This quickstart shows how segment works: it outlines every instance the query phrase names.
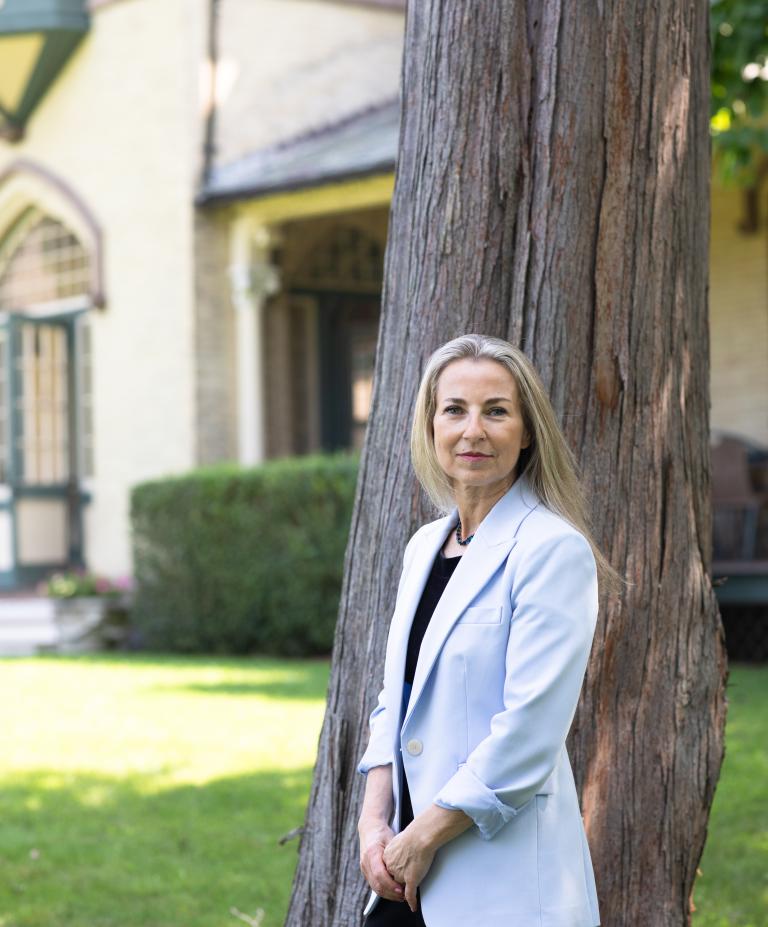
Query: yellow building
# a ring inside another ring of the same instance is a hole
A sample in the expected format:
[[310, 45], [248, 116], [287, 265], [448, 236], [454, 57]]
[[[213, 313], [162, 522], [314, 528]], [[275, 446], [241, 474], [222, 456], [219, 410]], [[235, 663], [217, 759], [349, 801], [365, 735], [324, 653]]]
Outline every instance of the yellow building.
[[[270, 0], [4, 0], [0, 16], [0, 587], [23, 587], [56, 566], [80, 562], [112, 576], [130, 572], [129, 491], [139, 481], [218, 460], [255, 461], [288, 448], [283, 436], [266, 436], [270, 416], [259, 379], [264, 341], [249, 306], [260, 265], [247, 266], [231, 252], [238, 209], [207, 210], [196, 206], [214, 143], [219, 157], [228, 159], [340, 118], [396, 94], [402, 39], [402, 11], [384, 3], [361, 4]], [[212, 66], [212, 40], [232, 45]], [[316, 426], [308, 421], [304, 447], [317, 446]], [[277, 340], [284, 321], [274, 311]], [[298, 303], [284, 310], [293, 319]], [[380, 261], [372, 272], [380, 284]]]

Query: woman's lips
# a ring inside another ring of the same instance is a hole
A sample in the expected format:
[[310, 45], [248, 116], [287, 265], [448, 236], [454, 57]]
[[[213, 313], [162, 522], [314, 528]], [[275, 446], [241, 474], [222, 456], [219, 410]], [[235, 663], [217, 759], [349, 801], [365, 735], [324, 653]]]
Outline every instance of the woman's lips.
[[463, 457], [470, 459], [485, 459], [491, 456], [486, 454], [472, 453], [464, 453], [457, 455]]

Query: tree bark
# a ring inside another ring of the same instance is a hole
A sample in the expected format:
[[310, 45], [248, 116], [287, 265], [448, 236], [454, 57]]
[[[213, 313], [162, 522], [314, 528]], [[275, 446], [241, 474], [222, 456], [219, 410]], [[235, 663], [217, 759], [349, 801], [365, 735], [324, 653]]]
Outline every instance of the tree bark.
[[434, 517], [416, 485], [409, 462], [408, 437], [416, 389], [425, 361], [438, 344], [465, 332], [494, 333], [524, 348], [539, 370], [579, 463], [593, 508], [595, 535], [616, 568], [633, 584], [622, 596], [601, 600], [601, 614], [581, 703], [569, 738], [597, 879], [603, 925], [634, 927], [689, 924], [689, 901], [723, 753], [725, 658], [722, 630], [711, 581], [707, 272], [709, 187], [707, 0], [620, 0], [573, 4], [558, 0], [416, 0], [408, 5], [403, 71], [400, 149], [389, 236], [372, 414], [362, 455], [323, 731], [287, 924], [291, 927], [359, 925], [366, 891], [358, 866], [356, 824], [364, 780], [354, 770], [367, 741], [366, 719], [380, 685], [385, 642], [405, 543], [417, 526]]

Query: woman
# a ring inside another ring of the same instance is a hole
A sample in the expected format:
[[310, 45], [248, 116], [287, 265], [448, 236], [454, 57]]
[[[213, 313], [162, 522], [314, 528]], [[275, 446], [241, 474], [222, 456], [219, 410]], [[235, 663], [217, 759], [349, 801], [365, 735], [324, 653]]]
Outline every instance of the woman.
[[361, 868], [373, 891], [366, 909], [366, 927], [421, 924], [430, 927], [596, 927], [599, 917], [593, 872], [565, 741], [577, 703], [590, 650], [598, 609], [597, 570], [613, 584], [616, 576], [589, 536], [575, 465], [538, 376], [523, 353], [503, 340], [470, 334], [441, 346], [429, 360], [418, 392], [411, 437], [412, 462], [418, 478], [437, 507], [448, 515], [418, 529], [407, 545], [387, 647], [383, 687], [370, 718], [370, 741], [357, 769], [368, 777], [359, 825]]

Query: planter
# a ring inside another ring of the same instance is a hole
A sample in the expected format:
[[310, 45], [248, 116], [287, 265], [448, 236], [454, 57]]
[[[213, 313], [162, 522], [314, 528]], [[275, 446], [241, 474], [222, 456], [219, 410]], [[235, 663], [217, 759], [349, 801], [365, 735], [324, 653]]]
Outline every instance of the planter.
[[105, 621], [109, 603], [101, 596], [75, 596], [74, 597], [54, 599], [54, 620], [58, 633], [56, 649], [63, 653], [76, 653], [97, 651], [103, 648], [101, 629]]

